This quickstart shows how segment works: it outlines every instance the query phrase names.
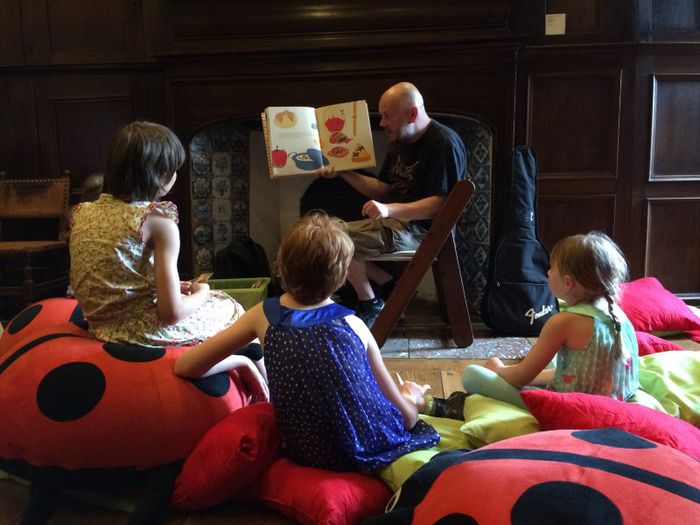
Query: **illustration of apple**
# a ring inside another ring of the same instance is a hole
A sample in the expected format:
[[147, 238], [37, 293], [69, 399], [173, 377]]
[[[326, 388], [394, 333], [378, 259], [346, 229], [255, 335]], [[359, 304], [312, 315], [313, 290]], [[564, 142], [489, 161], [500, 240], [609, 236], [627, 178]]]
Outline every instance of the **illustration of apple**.
[[340, 131], [343, 129], [345, 122], [344, 118], [336, 116], [329, 118], [324, 123], [329, 132], [335, 132]]
[[274, 167], [284, 167], [286, 164], [288, 156], [286, 151], [277, 147], [271, 153], [271, 160]]

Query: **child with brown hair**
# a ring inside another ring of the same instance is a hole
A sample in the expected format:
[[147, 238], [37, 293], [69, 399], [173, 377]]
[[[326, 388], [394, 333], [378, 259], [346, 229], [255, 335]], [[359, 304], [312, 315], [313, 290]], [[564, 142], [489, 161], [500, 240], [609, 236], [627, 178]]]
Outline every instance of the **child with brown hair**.
[[410, 451], [432, 447], [439, 439], [438, 433], [417, 417], [429, 386], [406, 381], [399, 390], [388, 373], [374, 338], [365, 324], [349, 310], [331, 300], [331, 295], [344, 283], [354, 248], [343, 221], [320, 213], [311, 213], [298, 220], [284, 236], [278, 251], [276, 264], [285, 292], [281, 297], [270, 298], [252, 308], [229, 328], [180, 356], [175, 365], [175, 374], [196, 378], [218, 363], [222, 367], [232, 351], [247, 344], [257, 336], [263, 344], [270, 394], [284, 439], [286, 454], [299, 464], [334, 470], [377, 470]]
[[167, 127], [151, 122], [136, 121], [123, 127], [115, 135], [108, 148], [104, 176], [105, 191], [92, 202], [83, 202], [77, 205], [71, 217], [70, 249], [71, 263], [70, 279], [72, 289], [83, 310], [93, 336], [103, 341], [148, 346], [176, 346], [196, 343], [222, 330], [243, 313], [243, 307], [224, 293], [213, 294], [206, 283], [180, 282], [177, 266], [180, 244], [177, 208], [173, 203], [161, 200], [175, 184], [178, 170], [185, 160], [185, 151], [177, 136]]
[[[545, 386], [557, 392], [578, 392], [603, 395], [621, 400], [628, 400], [638, 389], [638, 349], [634, 329], [624, 313], [614, 301], [619, 286], [627, 277], [627, 264], [621, 250], [606, 234], [594, 231], [589, 233], [570, 236], [559, 241], [552, 250], [547, 282], [554, 295], [565, 302], [563, 310], [548, 319], [528, 355], [518, 364], [506, 366], [497, 358], [490, 358], [484, 366], [470, 365], [463, 372], [463, 384], [467, 392], [483, 394], [525, 408], [519, 393], [521, 387], [528, 385]], [[556, 357], [556, 368], [546, 367]]]

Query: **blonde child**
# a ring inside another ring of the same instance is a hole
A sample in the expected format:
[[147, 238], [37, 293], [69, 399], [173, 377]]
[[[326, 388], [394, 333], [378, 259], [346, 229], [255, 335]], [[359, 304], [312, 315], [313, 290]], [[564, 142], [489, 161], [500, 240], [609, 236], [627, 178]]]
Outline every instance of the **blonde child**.
[[[600, 232], [591, 232], [584, 235], [574, 235], [557, 242], [551, 253], [551, 267], [548, 273], [548, 284], [554, 295], [565, 302], [565, 308], [547, 320], [536, 342], [525, 358], [518, 364], [506, 366], [497, 358], [490, 358], [484, 366], [470, 365], [463, 372], [463, 384], [467, 392], [483, 394], [525, 408], [518, 391], [526, 385], [545, 386], [553, 391], [592, 393], [627, 401], [636, 391], [638, 386], [638, 349], [633, 327], [623, 312], [613, 300], [619, 286], [627, 277], [627, 264], [621, 251], [608, 236]], [[546, 367], [556, 357], [556, 368]]]
[[341, 220], [318, 212], [299, 219], [284, 236], [277, 254], [278, 272], [286, 292], [280, 297], [270, 298], [252, 308], [226, 330], [180, 356], [175, 365], [175, 374], [196, 378], [217, 364], [223, 367], [231, 350], [245, 345], [257, 336], [263, 343], [271, 399], [284, 437], [286, 454], [300, 464], [334, 470], [375, 470], [385, 466], [403, 454], [434, 445], [440, 438], [431, 427], [418, 419], [418, 410], [429, 387], [407, 381], [398, 389], [387, 371], [376, 343], [366, 325], [349, 310], [331, 300], [331, 295], [344, 283], [354, 250], [345, 225]]
[[180, 141], [170, 129], [152, 122], [132, 122], [117, 132], [108, 148], [104, 177], [105, 191], [95, 201], [79, 203], [71, 217], [70, 253], [71, 259], [70, 283], [88, 321], [91, 335], [108, 342], [150, 346], [171, 346], [192, 344], [201, 341], [223, 329], [243, 313], [242, 307], [227, 295], [211, 293], [207, 284], [180, 282], [177, 266], [180, 245], [177, 208], [173, 203], [161, 200], [175, 184], [178, 170], [185, 160], [185, 151]]

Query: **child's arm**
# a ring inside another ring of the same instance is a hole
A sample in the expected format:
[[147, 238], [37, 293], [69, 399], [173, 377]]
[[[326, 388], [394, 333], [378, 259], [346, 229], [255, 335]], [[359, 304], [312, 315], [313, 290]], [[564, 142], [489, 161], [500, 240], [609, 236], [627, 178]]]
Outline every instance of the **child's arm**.
[[190, 294], [182, 295], [177, 265], [180, 246], [179, 230], [173, 220], [159, 215], [149, 215], [143, 225], [143, 241], [154, 247], [156, 296], [157, 300], [156, 306], [159, 319], [167, 325], [175, 324], [186, 318], [209, 299], [209, 286], [204, 283], [196, 283], [192, 285]]
[[242, 348], [257, 338], [262, 340], [267, 326], [267, 321], [262, 308], [262, 303], [259, 303], [245, 313], [230, 326], [207, 340], [191, 348], [179, 356], [176, 361], [174, 367], [175, 375], [194, 378], [200, 378], [216, 365], [219, 372], [227, 364], [235, 365], [238, 360], [228, 360], [236, 350]]
[[565, 343], [570, 326], [568, 314], [564, 313], [557, 313], [546, 321], [536, 342], [522, 361], [516, 365], [505, 366], [498, 358], [493, 358], [485, 363], [485, 367], [496, 372], [512, 385], [518, 388], [531, 384], [544, 384], [552, 379], [554, 371], [544, 370], [559, 350], [560, 346]]
[[419, 404], [424, 402], [424, 395], [430, 389], [429, 385], [418, 385], [407, 380], [400, 391], [397, 387], [386, 368], [377, 344], [371, 333], [364, 323], [355, 317], [348, 317], [349, 322], [360, 338], [366, 344], [368, 361], [373, 374], [383, 394], [390, 401], [399, 409], [403, 417], [405, 429], [409, 430], [413, 428], [418, 420]]

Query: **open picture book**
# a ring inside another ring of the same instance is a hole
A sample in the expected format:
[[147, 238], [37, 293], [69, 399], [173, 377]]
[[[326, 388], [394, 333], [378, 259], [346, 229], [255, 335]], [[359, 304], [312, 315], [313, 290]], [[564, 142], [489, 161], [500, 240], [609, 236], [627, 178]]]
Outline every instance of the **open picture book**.
[[291, 176], [312, 174], [315, 170], [323, 165], [333, 166], [337, 171], [374, 167], [376, 162], [368, 109], [366, 101], [362, 100], [331, 105], [318, 108], [306, 107], [267, 107], [261, 115], [270, 175], [273, 179]]

